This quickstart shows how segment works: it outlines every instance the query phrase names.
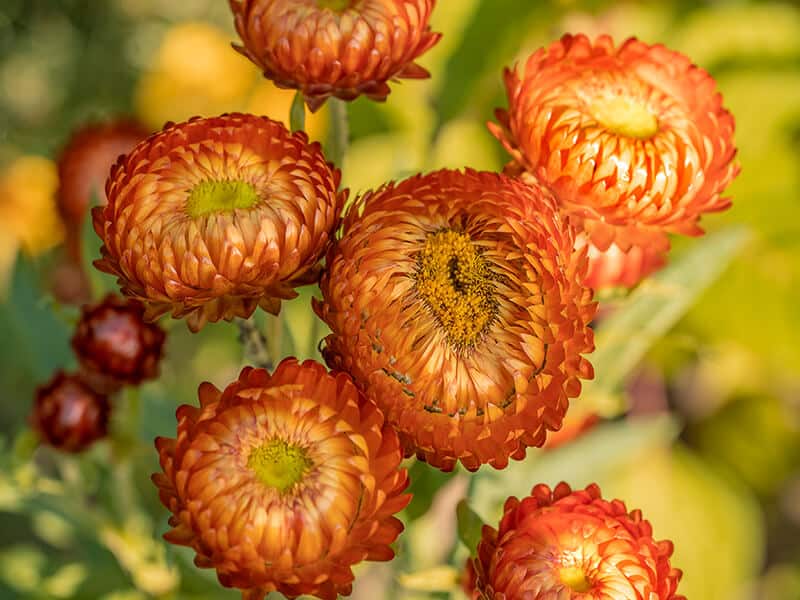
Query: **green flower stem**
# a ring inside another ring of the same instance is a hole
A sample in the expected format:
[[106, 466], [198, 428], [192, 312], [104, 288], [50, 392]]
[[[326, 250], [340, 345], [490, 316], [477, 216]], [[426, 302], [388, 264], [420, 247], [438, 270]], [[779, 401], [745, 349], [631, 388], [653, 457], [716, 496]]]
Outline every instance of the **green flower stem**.
[[[268, 347], [270, 356], [275, 357], [279, 359], [284, 357], [284, 330], [285, 310], [281, 310], [279, 314], [274, 316], [270, 315], [268, 318], [267, 328], [268, 332]], [[293, 354], [293, 348], [290, 347], [285, 349], [291, 354]]]
[[295, 95], [290, 110], [290, 127], [291, 131], [305, 131], [305, 110], [304, 97], [301, 91], [297, 91]]
[[328, 145], [328, 157], [340, 170], [343, 166], [349, 143], [349, 126], [347, 110], [347, 104], [343, 101], [337, 98], [330, 98], [328, 101], [330, 107], [331, 127], [329, 132]]
[[254, 317], [247, 319], [238, 319], [237, 323], [239, 327], [239, 340], [243, 347], [244, 360], [248, 364], [257, 367], [271, 370], [273, 365], [266, 337], [263, 332], [259, 329]]

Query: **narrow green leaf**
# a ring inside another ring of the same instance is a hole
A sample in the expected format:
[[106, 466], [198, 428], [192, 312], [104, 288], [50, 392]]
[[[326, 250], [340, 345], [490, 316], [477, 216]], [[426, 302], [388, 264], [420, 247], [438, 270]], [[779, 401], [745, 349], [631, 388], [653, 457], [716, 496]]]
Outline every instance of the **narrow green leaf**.
[[698, 242], [686, 253], [678, 257], [665, 269], [645, 281], [615, 308], [614, 313], [599, 325], [595, 333], [596, 350], [590, 359], [595, 368], [595, 379], [585, 384], [584, 397], [598, 400], [601, 410], [607, 417], [624, 410], [620, 402], [608, 402], [616, 393], [629, 375], [656, 341], [669, 331], [688, 310], [699, 296], [721, 275], [749, 237], [748, 231], [742, 227], [733, 227], [708, 236]]
[[680, 428], [672, 416], [658, 415], [607, 423], [599, 426], [568, 444], [546, 452], [530, 453], [526, 461], [512, 462], [503, 470], [482, 470], [473, 476], [474, 485], [469, 495], [470, 505], [488, 518], [500, 517], [505, 500], [510, 496], [523, 497], [529, 494], [534, 485], [544, 483], [553, 486], [562, 481], [566, 481], [575, 488], [584, 486], [619, 468], [634, 456], [642, 455], [654, 446], [665, 446], [671, 443], [679, 433]]
[[[491, 107], [483, 106], [493, 103], [496, 95], [502, 88], [502, 72], [518, 51], [524, 40], [529, 39], [536, 27], [546, 31], [545, 24], [553, 22], [556, 9], [552, 3], [526, 0], [483, 0], [474, 13], [458, 45], [451, 55], [444, 69], [439, 96], [436, 101], [439, 125], [459, 115], [467, 105], [481, 104], [480, 114], [488, 115]], [[491, 77], [491, 86], [481, 85]]]
[[[3, 341], [3, 347], [0, 351], [0, 374], [7, 374], [9, 378], [2, 378], [13, 398], [20, 388], [11, 382], [23, 383], [25, 373], [41, 380], [48, 378], [55, 369], [69, 366], [71, 358], [68, 341], [70, 333], [65, 323], [56, 317], [45, 299], [45, 283], [31, 259], [20, 253], [12, 275], [8, 295], [5, 301], [0, 300], [0, 337]], [[11, 398], [7, 398], [7, 403], [12, 403]]]
[[422, 461], [415, 461], [409, 469], [410, 486], [408, 491], [412, 494], [412, 500], [406, 509], [406, 522], [412, 522], [428, 512], [438, 491], [449, 483], [457, 471], [453, 471], [446, 473], [434, 468]]
[[305, 131], [305, 110], [304, 97], [301, 91], [297, 91], [295, 95], [290, 110], [290, 127], [292, 131]]
[[483, 520], [470, 507], [466, 500], [461, 500], [458, 504], [456, 509], [458, 528], [458, 536], [460, 540], [467, 548], [471, 555], [475, 555], [479, 543], [481, 539], [481, 531], [484, 524]]
[[[110, 292], [116, 293], [118, 289], [115, 277], [109, 274], [100, 271], [94, 267], [94, 261], [101, 258], [101, 247], [103, 243], [95, 231], [92, 221], [91, 212], [84, 219], [81, 232], [81, 238], [83, 265], [89, 278], [93, 297], [100, 298]], [[99, 197], [93, 195], [89, 206], [93, 207], [100, 203]]]

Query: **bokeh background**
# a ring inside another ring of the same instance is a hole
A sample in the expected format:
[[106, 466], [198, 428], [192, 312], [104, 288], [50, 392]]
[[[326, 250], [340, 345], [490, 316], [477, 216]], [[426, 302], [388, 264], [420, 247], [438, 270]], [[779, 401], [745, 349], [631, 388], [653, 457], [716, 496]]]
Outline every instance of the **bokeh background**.
[[[703, 219], [710, 235], [700, 240], [675, 240], [671, 268], [630, 295], [604, 298], [624, 316], [600, 325], [595, 363], [599, 378], [572, 407], [567, 429], [581, 435], [554, 448], [529, 452], [527, 460], [501, 472], [441, 474], [410, 461], [415, 499], [405, 513], [407, 528], [394, 563], [359, 567], [356, 598], [459, 598], [452, 584], [467, 552], [457, 540], [455, 503], [467, 494], [475, 511], [494, 523], [505, 495], [525, 495], [534, 483], [566, 480], [577, 487], [598, 480], [607, 496], [621, 497], [651, 520], [657, 537], [675, 541], [674, 564], [686, 572], [680, 590], [692, 600], [800, 600], [800, 213], [800, 4], [743, 1], [627, 3], [601, 1], [439, 0], [432, 24], [445, 38], [420, 61], [434, 77], [395, 85], [386, 105], [360, 100], [349, 105], [351, 144], [343, 166], [345, 184], [356, 192], [417, 171], [466, 166], [499, 171], [507, 158], [484, 127], [496, 107], [505, 106], [501, 69], [566, 32], [611, 33], [617, 41], [632, 35], [682, 51], [714, 75], [736, 120], [741, 174], [728, 191], [735, 201], [730, 211]], [[157, 435], [174, 435], [176, 405], [196, 401], [196, 386], [206, 379], [221, 387], [233, 379], [243, 363], [235, 326], [222, 322], [192, 336], [182, 323], [164, 322], [170, 335], [161, 379], [116, 399], [112, 437], [80, 456], [63, 456], [37, 445], [26, 424], [35, 387], [59, 368], [75, 368], [67, 343], [78, 311], [52, 300], [53, 272], [62, 254], [63, 229], [53, 204], [58, 183], [55, 160], [73, 130], [89, 121], [132, 115], [153, 131], [167, 121], [240, 109], [287, 120], [292, 93], [276, 89], [229, 46], [236, 38], [224, 0], [1, 0], [0, 5], [0, 526], [0, 598], [61, 598], [117, 600], [237, 598], [217, 585], [213, 574], [192, 567], [190, 553], [161, 542], [167, 519], [148, 476], [157, 466], [152, 440]], [[314, 356], [319, 326], [310, 315], [308, 291], [287, 306], [284, 325], [271, 340], [275, 352]], [[311, 136], [326, 143], [330, 127], [326, 108], [306, 122]], [[114, 283], [91, 274], [95, 294]], [[90, 255], [98, 243], [87, 230], [83, 244]]]

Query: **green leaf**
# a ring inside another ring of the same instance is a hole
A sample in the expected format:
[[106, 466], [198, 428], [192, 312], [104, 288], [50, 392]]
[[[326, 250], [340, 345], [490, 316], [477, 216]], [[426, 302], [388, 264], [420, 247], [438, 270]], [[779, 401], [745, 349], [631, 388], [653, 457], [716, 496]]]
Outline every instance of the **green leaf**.
[[[502, 71], [518, 51], [524, 40], [529, 38], [536, 27], [546, 31], [546, 24], [552, 22], [556, 9], [552, 3], [521, 0], [483, 0], [474, 13], [456, 49], [452, 52], [443, 72], [437, 106], [440, 125], [460, 114], [469, 103], [487, 105], [494, 101], [495, 93], [502, 89]], [[491, 76], [491, 85], [480, 85]], [[479, 114], [489, 114], [481, 107]]]
[[478, 514], [472, 510], [466, 500], [461, 500], [457, 506], [456, 510], [458, 527], [458, 536], [460, 540], [469, 550], [471, 555], [475, 555], [479, 543], [481, 539], [481, 533], [484, 523]]
[[451, 592], [458, 588], [458, 584], [460, 573], [455, 567], [448, 565], [439, 565], [434, 567], [411, 573], [402, 573], [397, 576], [398, 583], [405, 589], [421, 592]]
[[732, 227], [701, 239], [689, 251], [673, 260], [669, 266], [645, 281], [624, 300], [615, 306], [613, 314], [601, 322], [595, 332], [596, 349], [591, 358], [595, 371], [595, 379], [585, 384], [584, 397], [597, 404], [598, 411], [608, 417], [625, 410], [621, 402], [608, 400], [614, 397], [625, 380], [656, 341], [669, 331], [689, 309], [700, 295], [717, 279], [749, 238], [748, 231], [742, 227]]
[[[81, 232], [81, 237], [83, 265], [89, 277], [93, 296], [96, 298], [101, 297], [110, 292], [118, 293], [118, 288], [115, 277], [111, 275], [100, 271], [94, 266], [93, 262], [101, 257], [101, 246], [104, 244], [95, 231], [92, 221], [91, 213], [90, 212], [84, 220]], [[99, 204], [99, 199], [95, 196], [93, 196], [89, 206], [95, 206]]]
[[54, 368], [67, 366], [70, 355], [67, 326], [55, 316], [44, 298], [46, 294], [35, 265], [30, 259], [21, 254], [18, 259], [13, 273], [8, 297], [0, 306], [0, 336], [3, 340], [4, 351], [8, 353], [3, 359], [3, 365], [17, 369], [24, 368], [39, 378], [48, 377]]
[[412, 500], [406, 509], [406, 522], [411, 522], [424, 515], [430, 508], [437, 492], [446, 485], [456, 473], [456, 470], [446, 473], [434, 468], [422, 461], [415, 461], [409, 469], [410, 486], [408, 491], [412, 494]]

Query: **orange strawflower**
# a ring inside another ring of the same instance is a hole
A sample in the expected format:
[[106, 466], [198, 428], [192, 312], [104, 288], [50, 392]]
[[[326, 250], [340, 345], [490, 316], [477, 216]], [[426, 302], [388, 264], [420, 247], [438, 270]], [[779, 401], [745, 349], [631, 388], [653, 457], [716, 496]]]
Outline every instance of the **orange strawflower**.
[[703, 213], [727, 209], [731, 202], [719, 195], [740, 170], [733, 160], [736, 152], [733, 140], [734, 118], [722, 105], [722, 99], [711, 76], [685, 56], [659, 45], [648, 45], [631, 37], [617, 48], [608, 36], [600, 36], [593, 44], [585, 35], [565, 35], [561, 40], [532, 54], [521, 69], [506, 70], [505, 77], [510, 109], [496, 111], [501, 125], [489, 124], [490, 130], [514, 157], [508, 171], [535, 178], [550, 186], [565, 211], [585, 234], [578, 244], [589, 244], [592, 267], [587, 281], [594, 286], [631, 285], [662, 265], [669, 245], [666, 232], [700, 236], [699, 218]]
[[290, 133], [280, 122], [239, 113], [206, 119], [196, 118], [180, 124], [170, 124], [143, 142], [113, 168], [107, 187], [108, 205], [93, 209], [94, 229], [103, 240], [102, 259], [94, 264], [101, 270], [116, 275], [124, 294], [144, 302], [147, 320], [171, 310], [173, 317], [187, 316], [189, 328], [196, 332], [208, 321], [250, 316], [257, 306], [277, 314], [281, 300], [297, 296], [293, 287], [317, 280], [318, 263], [338, 222], [347, 191], [337, 192], [341, 173], [326, 162], [318, 143], [311, 144], [303, 132]]
[[314, 307], [334, 332], [325, 340], [324, 356], [331, 366], [349, 372], [399, 431], [406, 452], [448, 471], [459, 460], [471, 471], [486, 463], [502, 469], [510, 458], [522, 459], [527, 446], [542, 446], [548, 430], [558, 430], [571, 398], [580, 394], [580, 378], [592, 378], [592, 366], [582, 355], [593, 350], [593, 334], [588, 325], [595, 312], [591, 291], [582, 285], [587, 266], [586, 251], [574, 251], [574, 231], [558, 216], [553, 198], [546, 192], [498, 174], [444, 170], [385, 186], [358, 199], [345, 217], [342, 238], [331, 247], [321, 285], [324, 301]]
[[512, 496], [506, 501], [499, 531], [484, 525], [476, 557], [468, 562], [465, 588], [472, 600], [499, 600], [517, 598], [535, 600], [687, 600], [675, 592], [683, 572], [670, 566], [673, 544], [669, 541], [654, 541], [650, 523], [643, 519], [640, 510], [628, 511], [621, 500], [603, 500], [599, 487], [594, 484], [574, 493], [566, 483], [561, 483], [553, 490], [544, 484], [534, 487], [530, 496], [520, 500]]
[[271, 375], [264, 370], [247, 368], [222, 393], [208, 382], [199, 386], [200, 408], [184, 405], [178, 409], [178, 439], [156, 439], [163, 473], [153, 475], [162, 502], [172, 513], [167, 541], [195, 549], [197, 566], [215, 568], [223, 586], [241, 588], [245, 599], [255, 600], [274, 590], [292, 598], [306, 593], [328, 600], [350, 593], [354, 577], [350, 567], [364, 560], [388, 561], [395, 555], [390, 546], [404, 527], [394, 515], [408, 504], [407, 472], [399, 467], [401, 456], [398, 438], [376, 406], [362, 395], [345, 373], [328, 373], [320, 363], [285, 359]]
[[263, 70], [265, 76], [281, 87], [297, 89], [302, 92], [310, 109], [315, 112], [330, 95], [349, 101], [363, 94], [377, 101], [385, 100], [390, 91], [388, 82], [402, 78], [427, 78], [430, 74], [414, 61], [438, 41], [442, 35], [431, 31], [428, 22], [436, 0], [229, 0], [235, 19], [236, 28], [244, 44], [236, 48]]

